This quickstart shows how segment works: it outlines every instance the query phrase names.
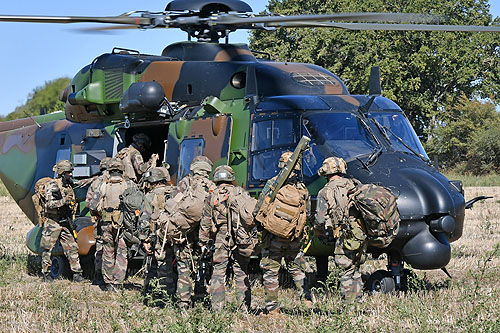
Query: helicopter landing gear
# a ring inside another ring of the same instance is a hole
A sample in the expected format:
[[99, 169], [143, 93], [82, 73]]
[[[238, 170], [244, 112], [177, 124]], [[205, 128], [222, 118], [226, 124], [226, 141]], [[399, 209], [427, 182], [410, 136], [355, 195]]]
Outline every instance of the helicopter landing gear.
[[53, 256], [51, 260], [50, 274], [53, 279], [59, 279], [63, 277], [68, 277], [70, 272], [69, 268], [69, 264], [65, 256]]
[[397, 290], [407, 290], [407, 280], [405, 274], [408, 274], [409, 270], [403, 268], [404, 264], [402, 260], [399, 255], [388, 255], [388, 270], [378, 270], [372, 274], [370, 276], [365, 284], [365, 287], [369, 292], [374, 293], [380, 292], [385, 293], [391, 293]]

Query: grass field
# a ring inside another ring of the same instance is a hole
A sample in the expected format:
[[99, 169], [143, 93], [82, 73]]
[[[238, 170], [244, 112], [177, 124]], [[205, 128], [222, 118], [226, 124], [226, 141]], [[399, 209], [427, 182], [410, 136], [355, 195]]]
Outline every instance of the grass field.
[[500, 186], [500, 174], [492, 174], [480, 176], [468, 175], [457, 174], [452, 172], [444, 172], [444, 174], [448, 179], [453, 180], [462, 180], [464, 187], [477, 187]]
[[[496, 198], [476, 204], [472, 210], [467, 211], [463, 237], [453, 244], [452, 259], [447, 268], [452, 276], [451, 280], [441, 271], [416, 271], [418, 278], [412, 281], [413, 289], [406, 293], [364, 295], [362, 304], [352, 311], [343, 311], [338, 291], [333, 286], [324, 291], [315, 290], [315, 311], [311, 312], [303, 307], [292, 289], [281, 290], [280, 298], [286, 313], [280, 318], [268, 318], [264, 316], [236, 312], [234, 306], [222, 312], [213, 313], [200, 306], [187, 312], [170, 306], [163, 308], [145, 307], [140, 292], [141, 278], [130, 278], [126, 289], [116, 294], [105, 293], [89, 283], [72, 283], [66, 280], [60, 280], [53, 283], [42, 283], [39, 273], [39, 258], [31, 255], [24, 244], [25, 235], [32, 225], [10, 198], [0, 196], [0, 243], [6, 248], [6, 254], [0, 261], [0, 328], [4, 331], [26, 332], [43, 331], [102, 331], [125, 332], [161, 331], [176, 332], [313, 332], [350, 331], [356, 330], [384, 332], [393, 331], [438, 331], [443, 332], [500, 331], [500, 188], [496, 187], [466, 188], [466, 200], [480, 194], [492, 195]], [[264, 289], [258, 285], [253, 288], [253, 307], [258, 309], [264, 306]], [[368, 273], [386, 265], [382, 260], [370, 260], [362, 266], [363, 272]]]

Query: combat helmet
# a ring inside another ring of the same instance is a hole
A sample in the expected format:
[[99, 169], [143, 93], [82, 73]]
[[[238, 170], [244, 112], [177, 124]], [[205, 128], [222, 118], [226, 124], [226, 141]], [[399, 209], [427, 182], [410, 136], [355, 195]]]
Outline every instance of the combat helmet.
[[110, 157], [107, 157], [103, 158], [100, 162], [100, 171], [103, 171], [108, 169], [108, 164], [111, 159]]
[[122, 172], [123, 174], [124, 168], [125, 170], [123, 163], [120, 159], [116, 158], [111, 158], [109, 162], [108, 163], [108, 171], [113, 171], [113, 170]]
[[74, 170], [73, 165], [70, 161], [66, 160], [62, 160], [58, 162], [57, 163], [53, 168], [53, 172], [54, 171], [60, 176], [65, 172], [71, 172]]
[[[293, 153], [289, 151], [283, 152], [278, 163], [278, 168], [282, 169], [283, 168], [284, 168], [286, 164], [291, 157]], [[294, 170], [300, 170], [301, 166], [301, 164], [300, 159], [296, 164], [294, 168]]]
[[347, 170], [347, 166], [345, 161], [343, 158], [337, 157], [330, 157], [326, 159], [325, 159], [321, 167], [318, 171], [318, 175], [322, 176], [326, 176], [335, 174], [339, 173], [340, 174], [345, 174]]
[[155, 168], [163, 172], [165, 177], [165, 179], [168, 183], [171, 180], [169, 171], [170, 167], [171, 166], [167, 163], [165, 163], [165, 166]]
[[134, 144], [139, 145], [146, 149], [150, 147], [151, 147], [152, 143], [151, 140], [146, 134], [142, 133], [137, 133], [133, 135], [132, 140]]
[[215, 169], [214, 174], [214, 181], [215, 183], [220, 182], [231, 182], [235, 180], [235, 175], [234, 171], [231, 166], [225, 165], [220, 165]]
[[205, 156], [201, 155], [199, 156], [195, 156], [192, 161], [190, 165], [190, 171], [194, 173], [206, 171], [205, 172], [211, 173], [213, 166], [213, 164], [211, 160]]
[[145, 174], [144, 179], [145, 181], [150, 183], [154, 183], [167, 180], [166, 179], [165, 174], [160, 168], [153, 168]]

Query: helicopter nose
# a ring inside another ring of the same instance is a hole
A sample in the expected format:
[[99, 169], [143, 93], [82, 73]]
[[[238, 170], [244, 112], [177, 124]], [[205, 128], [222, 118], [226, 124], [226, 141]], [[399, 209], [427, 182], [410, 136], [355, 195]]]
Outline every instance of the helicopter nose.
[[438, 218], [440, 219], [431, 220], [429, 225], [432, 232], [442, 232], [450, 234], [451, 233], [455, 230], [455, 225], [456, 227], [455, 219], [451, 216], [447, 215], [445, 216]]

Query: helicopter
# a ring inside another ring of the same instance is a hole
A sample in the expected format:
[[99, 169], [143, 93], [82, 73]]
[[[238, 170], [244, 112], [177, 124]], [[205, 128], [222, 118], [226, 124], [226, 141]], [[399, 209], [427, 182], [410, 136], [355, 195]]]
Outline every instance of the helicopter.
[[[65, 104], [65, 111], [0, 123], [0, 177], [14, 199], [31, 221], [36, 222], [32, 198], [36, 180], [53, 175], [52, 166], [65, 158], [74, 162], [74, 178], [89, 178], [98, 173], [101, 159], [113, 156], [122, 148], [130, 144], [135, 133], [145, 133], [154, 140], [145, 158], [157, 152], [168, 166], [172, 182], [176, 183], [189, 172], [189, 166], [194, 156], [203, 154], [211, 159], [215, 166], [226, 164], [235, 169], [236, 183], [257, 197], [267, 180], [278, 173], [277, 162], [282, 152], [294, 149], [303, 134], [311, 139], [310, 147], [302, 156], [302, 176], [313, 198], [326, 182], [316, 174], [324, 159], [332, 155], [346, 159], [349, 175], [365, 183], [373, 183], [390, 188], [396, 197], [402, 221], [397, 238], [385, 249], [370, 247], [367, 251], [376, 257], [386, 253], [388, 260], [387, 270], [379, 270], [370, 275], [366, 285], [369, 290], [387, 292], [404, 288], [409, 272], [403, 265], [408, 264], [417, 269], [444, 269], [451, 258], [451, 244], [462, 236], [465, 211], [484, 196], [465, 202], [462, 182], [447, 179], [430, 161], [403, 110], [395, 103], [382, 95], [379, 69], [371, 69], [369, 95], [351, 95], [341, 78], [321, 67], [311, 64], [272, 61], [268, 54], [251, 51], [246, 44], [228, 44], [228, 34], [241, 29], [273, 30], [282, 27], [302, 28], [307, 27], [359, 30], [470, 31], [500, 32], [498, 26], [462, 26], [437, 24], [442, 18], [431, 15], [400, 13], [344, 13], [313, 15], [274, 16], [254, 15], [249, 4], [238, 0], [173, 0], [160, 12], [139, 11], [105, 17], [0, 15], [0, 22], [73, 23], [104, 23], [113, 25], [95, 30], [175, 28], [187, 32], [188, 40], [167, 46], [160, 55], [143, 54], [136, 50], [114, 47], [111, 52], [100, 55], [78, 72], [59, 97]], [[86, 188], [75, 190], [81, 208], [75, 221], [80, 256], [91, 259], [94, 246], [93, 227], [84, 204]], [[316, 258], [318, 276], [325, 277], [328, 273], [328, 257], [334, 250], [314, 237], [305, 249], [305, 254]], [[64, 273], [67, 268], [60, 246], [53, 250], [52, 275], [56, 276]], [[27, 245], [33, 252], [39, 252], [40, 228], [36, 226], [27, 234]]]

